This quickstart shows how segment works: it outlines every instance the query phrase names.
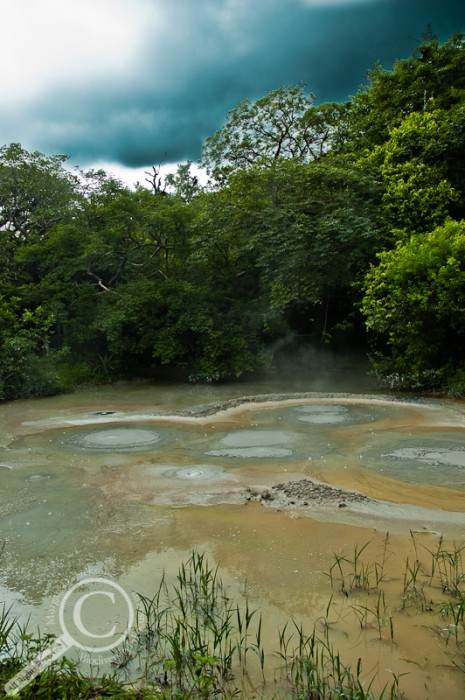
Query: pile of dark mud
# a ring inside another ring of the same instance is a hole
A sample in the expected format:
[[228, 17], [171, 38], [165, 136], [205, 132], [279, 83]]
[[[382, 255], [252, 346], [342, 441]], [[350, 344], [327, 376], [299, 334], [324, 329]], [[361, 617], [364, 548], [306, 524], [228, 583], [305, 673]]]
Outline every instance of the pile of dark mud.
[[307, 479], [280, 483], [262, 490], [246, 489], [244, 496], [246, 501], [255, 501], [279, 507], [309, 507], [316, 505], [336, 505], [340, 508], [344, 508], [353, 503], [367, 503], [373, 501], [361, 493], [342, 489]]

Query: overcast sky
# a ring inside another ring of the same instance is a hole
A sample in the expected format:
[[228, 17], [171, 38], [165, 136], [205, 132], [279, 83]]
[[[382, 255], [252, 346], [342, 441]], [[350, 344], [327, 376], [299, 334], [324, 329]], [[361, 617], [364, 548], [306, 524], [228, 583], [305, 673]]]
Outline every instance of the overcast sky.
[[395, 59], [408, 57], [421, 40], [429, 24], [442, 41], [458, 31], [465, 31], [465, 2], [461, 0], [0, 0], [0, 135], [0, 143], [20, 142], [28, 150], [68, 154], [74, 163], [86, 168], [102, 163], [107, 169], [134, 168], [134, 174], [149, 165], [199, 159], [202, 142], [219, 128], [228, 110], [245, 98], [256, 99], [276, 87], [304, 82], [319, 102], [348, 99], [366, 80], [366, 73], [378, 60], [388, 69]]

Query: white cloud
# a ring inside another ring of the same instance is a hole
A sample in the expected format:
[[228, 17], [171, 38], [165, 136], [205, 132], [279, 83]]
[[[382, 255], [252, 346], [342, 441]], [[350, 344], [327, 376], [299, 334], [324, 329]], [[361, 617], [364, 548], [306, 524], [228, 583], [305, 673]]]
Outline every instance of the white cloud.
[[[146, 187], [150, 187], [147, 180], [152, 174], [151, 167], [147, 166], [136, 168], [127, 167], [115, 162], [102, 161], [98, 161], [87, 165], [84, 170], [96, 169], [94, 170], [103, 170], [110, 175], [122, 181], [128, 187], [132, 188], [138, 183]], [[169, 174], [176, 173], [178, 163], [167, 163], [159, 164], [153, 163], [162, 178]], [[201, 185], [207, 185], [208, 177], [205, 171], [198, 167], [196, 163], [191, 163], [191, 173], [197, 176]], [[73, 167], [73, 163], [69, 163], [69, 167]]]
[[[82, 169], [86, 171], [91, 169], [98, 170], [103, 170], [110, 175], [122, 181], [127, 186], [132, 188], [134, 186], [138, 183], [145, 186], [147, 185], [146, 180], [147, 176], [146, 171], [150, 172], [150, 168], [147, 166], [139, 168], [135, 168], [127, 167], [119, 163], [99, 160], [93, 163], [86, 164]], [[165, 175], [176, 170], [176, 165], [170, 166], [163, 166], [164, 170], [163, 174]], [[69, 163], [70, 167], [74, 164]]]
[[2, 70], [0, 81], [0, 91], [11, 98], [30, 99], [45, 89], [73, 80], [87, 85], [107, 73], [115, 75], [127, 71], [132, 62], [135, 48], [150, 15], [156, 14], [154, 4], [150, 6], [148, 0], [39, 0], [1, 0], [2, 40], [0, 44], [0, 62], [7, 70]]
[[299, 0], [302, 4], [308, 7], [332, 7], [344, 5], [350, 5], [363, 4], [372, 3], [380, 0]]

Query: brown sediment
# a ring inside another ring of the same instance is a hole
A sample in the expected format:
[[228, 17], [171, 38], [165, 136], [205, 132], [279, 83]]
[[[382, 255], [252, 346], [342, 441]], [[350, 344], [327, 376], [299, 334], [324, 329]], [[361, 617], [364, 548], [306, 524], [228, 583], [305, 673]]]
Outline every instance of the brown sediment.
[[373, 501], [386, 501], [392, 503], [416, 506], [453, 512], [465, 513], [465, 493], [453, 489], [425, 484], [402, 482], [371, 472], [353, 469], [332, 471], [330, 475], [331, 483], [350, 491], [361, 492]]

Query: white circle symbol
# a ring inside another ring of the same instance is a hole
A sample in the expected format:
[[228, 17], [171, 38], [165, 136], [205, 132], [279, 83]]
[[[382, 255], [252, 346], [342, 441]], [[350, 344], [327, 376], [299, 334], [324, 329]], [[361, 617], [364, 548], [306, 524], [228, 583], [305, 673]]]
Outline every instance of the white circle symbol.
[[[110, 651], [123, 642], [133, 625], [134, 621], [134, 609], [131, 599], [126, 591], [117, 583], [108, 579], [96, 577], [98, 578], [87, 578], [77, 582], [64, 594], [59, 607], [59, 621], [63, 633], [63, 637], [68, 645], [76, 647], [86, 652], [91, 653], [96, 651], [100, 653]], [[118, 599], [122, 598], [127, 608], [127, 619], [124, 631], [120, 633], [111, 642], [101, 646], [96, 643], [115, 637], [117, 625], [113, 624], [105, 633], [97, 634], [87, 629], [82, 618], [83, 608], [90, 599], [99, 596], [110, 601], [121, 618], [121, 608], [116, 609]], [[68, 628], [68, 624], [65, 620], [65, 609], [69, 615], [71, 605], [72, 619], [77, 630], [83, 635], [93, 640], [94, 644], [84, 644], [75, 638]], [[83, 591], [76, 600], [70, 601], [71, 597], [81, 588], [87, 588], [92, 585], [92, 590]]]

